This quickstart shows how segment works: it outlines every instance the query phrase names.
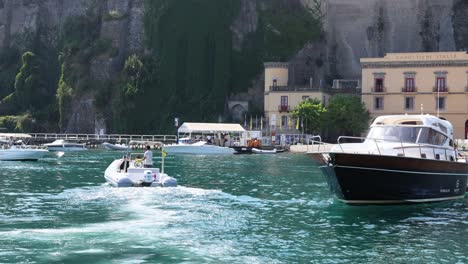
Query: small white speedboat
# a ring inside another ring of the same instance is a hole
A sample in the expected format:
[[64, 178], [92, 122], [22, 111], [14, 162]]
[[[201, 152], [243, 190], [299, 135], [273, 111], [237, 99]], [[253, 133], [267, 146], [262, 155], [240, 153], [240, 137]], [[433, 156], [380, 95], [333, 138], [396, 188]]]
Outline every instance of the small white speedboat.
[[36, 149], [25, 146], [19, 146], [13, 145], [6, 148], [4, 148], [0, 149], [0, 160], [5, 161], [36, 161], [39, 159], [43, 158], [48, 152], [47, 150], [43, 149]]
[[252, 152], [256, 154], [275, 154], [277, 153], [277, 149], [270, 150], [266, 150], [262, 149], [252, 148]]
[[62, 152], [71, 151], [82, 151], [87, 150], [85, 144], [83, 144], [68, 142], [64, 140], [57, 140], [51, 143], [45, 144], [43, 145], [46, 146], [49, 151], [64, 151]]
[[117, 150], [126, 151], [130, 149], [130, 146], [125, 144], [113, 144], [106, 142], [105, 142], [102, 144], [105, 149], [110, 150]]
[[205, 141], [201, 141], [191, 144], [181, 143], [179, 140], [179, 144], [169, 145], [164, 147], [167, 153], [192, 154], [232, 154], [235, 152], [234, 149], [227, 147], [223, 147], [212, 144]]
[[160, 172], [159, 168], [143, 168], [141, 160], [131, 158], [134, 155], [130, 155], [130, 160], [125, 158], [114, 160], [108, 167], [105, 172], [104, 177], [109, 184], [116, 187], [177, 187], [177, 180], [174, 178], [169, 176], [163, 172]]

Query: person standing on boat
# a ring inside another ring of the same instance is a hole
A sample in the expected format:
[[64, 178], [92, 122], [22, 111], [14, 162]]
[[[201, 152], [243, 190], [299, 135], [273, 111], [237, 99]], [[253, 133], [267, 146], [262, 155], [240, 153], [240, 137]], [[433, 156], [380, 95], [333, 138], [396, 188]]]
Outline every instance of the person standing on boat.
[[146, 146], [146, 151], [145, 151], [143, 159], [144, 163], [144, 167], [147, 168], [152, 168], [153, 162], [153, 154], [149, 145]]

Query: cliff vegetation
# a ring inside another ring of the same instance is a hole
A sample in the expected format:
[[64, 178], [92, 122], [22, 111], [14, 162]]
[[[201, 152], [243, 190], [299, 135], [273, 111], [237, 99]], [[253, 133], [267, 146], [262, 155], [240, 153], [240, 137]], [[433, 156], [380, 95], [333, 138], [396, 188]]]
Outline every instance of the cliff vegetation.
[[[79, 118], [74, 114], [84, 99], [92, 100], [99, 119], [104, 119], [109, 132], [130, 133], [165, 133], [174, 131], [173, 118], [178, 116], [183, 121], [217, 121], [221, 118], [227, 122], [230, 117], [226, 115], [226, 102], [231, 95], [246, 92], [252, 87], [252, 81], [262, 74], [264, 61], [287, 61], [308, 42], [319, 38], [321, 23], [302, 5], [300, 0], [261, 0], [253, 1], [258, 18], [256, 29], [246, 33], [239, 49], [233, 47], [233, 23], [239, 15], [244, 0], [144, 0], [144, 14], [143, 23], [145, 38], [141, 52], [126, 52], [125, 48], [115, 46], [103, 30], [103, 25], [117, 25], [122, 21], [129, 23], [129, 14], [116, 9], [105, 11], [101, 1], [90, 0], [84, 14], [67, 17], [58, 30], [57, 42], [49, 43], [50, 28], [39, 23], [35, 30], [21, 34], [21, 45], [13, 44], [0, 51], [0, 120], [0, 126], [10, 131], [68, 131], [71, 120]], [[109, 78], [94, 78], [92, 66], [98, 60], [123, 62], [113, 64]]]

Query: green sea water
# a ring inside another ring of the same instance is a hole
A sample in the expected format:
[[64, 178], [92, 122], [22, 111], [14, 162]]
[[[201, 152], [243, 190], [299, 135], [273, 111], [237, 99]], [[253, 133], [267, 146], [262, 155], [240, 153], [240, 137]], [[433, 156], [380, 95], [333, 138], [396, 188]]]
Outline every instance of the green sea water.
[[166, 160], [166, 172], [178, 179], [179, 188], [114, 188], [104, 184], [103, 172], [110, 162], [122, 154], [117, 152], [90, 151], [82, 153], [68, 153], [60, 157], [53, 154], [38, 162], [0, 162], [0, 263], [468, 263], [468, 198], [449, 202], [414, 205], [384, 206], [349, 206], [337, 201], [329, 192], [325, 180], [316, 166], [307, 156], [290, 154], [270, 155], [238, 155], [212, 156], [170, 155]]

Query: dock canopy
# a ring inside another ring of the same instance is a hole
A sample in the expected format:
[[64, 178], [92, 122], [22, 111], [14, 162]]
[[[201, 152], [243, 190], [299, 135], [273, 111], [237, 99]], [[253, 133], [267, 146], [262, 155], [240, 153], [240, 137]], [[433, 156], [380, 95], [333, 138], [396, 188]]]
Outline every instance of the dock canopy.
[[237, 132], [241, 133], [246, 131], [240, 124], [236, 124], [216, 123], [183, 123], [181, 127], [179, 127], [178, 132], [179, 133], [208, 133], [229, 132]]

